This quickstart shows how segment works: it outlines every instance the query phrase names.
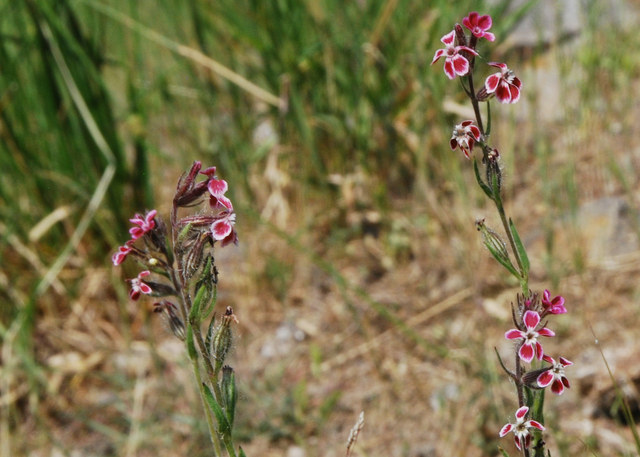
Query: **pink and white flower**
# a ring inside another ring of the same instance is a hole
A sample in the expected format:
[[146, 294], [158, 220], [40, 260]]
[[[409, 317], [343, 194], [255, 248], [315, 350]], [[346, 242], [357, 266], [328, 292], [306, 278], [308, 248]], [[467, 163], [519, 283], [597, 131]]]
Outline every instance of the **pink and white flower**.
[[535, 420], [524, 420], [529, 410], [528, 406], [521, 406], [516, 412], [516, 424], [508, 423], [503, 426], [499, 433], [499, 437], [503, 437], [510, 432], [513, 432], [515, 436], [515, 442], [516, 446], [520, 451], [523, 447], [528, 448], [531, 442], [531, 433], [528, 429], [535, 428], [542, 431], [546, 430], [544, 426]]
[[148, 212], [144, 217], [139, 214], [135, 214], [134, 218], [129, 221], [138, 226], [131, 227], [129, 231], [134, 241], [138, 239], [148, 232], [154, 229], [156, 225], [154, 219], [157, 213], [155, 209]]
[[[210, 204], [211, 208], [218, 209], [228, 210], [233, 211], [233, 206], [230, 200], [226, 197], [224, 195], [228, 189], [228, 185], [225, 180], [212, 178], [208, 182], [208, 189], [210, 193]], [[215, 173], [215, 168], [213, 168], [213, 172]]]
[[133, 249], [131, 246], [132, 240], [129, 240], [124, 246], [120, 246], [117, 252], [113, 254], [112, 259], [114, 266], [118, 266], [124, 261], [127, 256]]
[[551, 385], [551, 391], [556, 394], [559, 395], [563, 393], [565, 388], [570, 388], [570, 384], [564, 372], [564, 367], [572, 365], [574, 363], [563, 357], [559, 357], [559, 361], [557, 362], [551, 357], [544, 354], [543, 359], [552, 365], [549, 369], [540, 374], [537, 379], [537, 383], [539, 387], [544, 388]]
[[130, 279], [131, 285], [131, 289], [129, 295], [132, 300], [138, 300], [141, 293], [146, 294], [151, 294], [152, 290], [150, 286], [142, 281], [142, 277], [143, 278], [150, 275], [150, 273], [147, 269], [138, 274], [137, 278]]
[[545, 289], [543, 293], [542, 304], [544, 308], [543, 314], [563, 314], [567, 312], [567, 311], [564, 305], [565, 300], [562, 296], [550, 297], [550, 291]]
[[480, 38], [485, 38], [489, 41], [493, 42], [495, 38], [494, 34], [486, 31], [492, 26], [492, 18], [488, 15], [484, 15], [480, 16], [477, 12], [471, 12], [468, 16], [463, 19], [463, 25], [469, 29], [475, 37]]
[[218, 219], [211, 224], [211, 232], [214, 239], [221, 242], [222, 247], [232, 243], [237, 243], [237, 235], [234, 229], [236, 215], [231, 211], [223, 211], [218, 215]]
[[490, 75], [485, 82], [485, 88], [487, 93], [490, 94], [495, 93], [498, 100], [502, 103], [515, 103], [519, 100], [522, 84], [519, 78], [516, 77], [513, 71], [508, 68], [506, 64], [502, 63], [491, 62], [488, 65], [496, 67], [500, 69], [500, 72]]
[[536, 340], [540, 336], [550, 337], [556, 335], [553, 331], [545, 327], [538, 330], [536, 328], [540, 322], [540, 315], [535, 311], [528, 310], [524, 313], [523, 322], [527, 330], [511, 329], [505, 333], [505, 338], [510, 339], [522, 339], [523, 341], [518, 352], [521, 359], [529, 364], [535, 356], [538, 360], [542, 360], [543, 354], [543, 350], [542, 345]]
[[479, 141], [481, 134], [479, 129], [472, 120], [467, 120], [455, 126], [450, 141], [450, 146], [453, 151], [458, 147], [463, 151], [467, 159], [470, 159], [470, 154], [476, 142]]
[[457, 76], [463, 76], [467, 74], [469, 70], [469, 62], [466, 57], [460, 54], [460, 51], [466, 51], [474, 55], [479, 55], [476, 51], [466, 46], [455, 46], [455, 31], [451, 31], [451, 32], [442, 37], [441, 41], [445, 44], [445, 48], [437, 50], [432, 61], [432, 65], [443, 56], [447, 56], [445, 58], [444, 71], [449, 79], [453, 79]]

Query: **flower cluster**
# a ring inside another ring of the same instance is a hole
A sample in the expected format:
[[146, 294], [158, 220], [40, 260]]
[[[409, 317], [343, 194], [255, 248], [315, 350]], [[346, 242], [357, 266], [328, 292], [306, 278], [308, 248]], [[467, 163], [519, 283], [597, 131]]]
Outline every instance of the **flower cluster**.
[[[159, 282], [153, 282], [146, 279], [153, 272], [165, 277], [171, 278], [175, 275], [174, 260], [179, 262], [177, 271], [184, 272], [185, 268], [192, 273], [202, 266], [205, 248], [212, 247], [218, 242], [223, 246], [233, 243], [237, 244], [238, 238], [234, 227], [236, 218], [231, 200], [225, 196], [229, 186], [226, 181], [217, 178], [215, 166], [201, 171], [201, 162], [195, 162], [187, 175], [180, 179], [173, 201], [170, 226], [172, 233], [169, 241], [166, 225], [154, 209], [143, 214], [137, 214], [129, 220], [133, 225], [129, 230], [131, 238], [112, 255], [112, 263], [116, 266], [121, 265], [129, 255], [147, 268], [136, 277], [128, 280], [131, 286], [130, 295], [131, 300], [138, 300], [141, 294], [160, 296], [177, 295], [176, 284], [169, 285]], [[179, 219], [177, 211], [181, 208], [191, 208], [204, 197], [208, 203], [209, 212]], [[206, 179], [197, 182], [198, 174], [204, 175]]]
[[[475, 103], [490, 100], [494, 95], [500, 103], [515, 103], [519, 100], [522, 86], [522, 82], [505, 63], [491, 62], [487, 64], [497, 68], [501, 71], [489, 75], [480, 90], [476, 93], [473, 86], [473, 74], [475, 59], [479, 54], [476, 48], [479, 40], [483, 38], [491, 42], [495, 41], [495, 35], [488, 31], [492, 25], [492, 18], [487, 15], [480, 15], [476, 12], [472, 12], [462, 20], [463, 25], [471, 32], [468, 38], [459, 24], [450, 32], [443, 36], [441, 40], [445, 47], [437, 50], [432, 60], [432, 65], [444, 56], [444, 72], [449, 79], [454, 79], [458, 76], [467, 76], [469, 81], [465, 89]], [[461, 148], [467, 158], [471, 158], [471, 153], [476, 142], [484, 142], [484, 133], [481, 126], [477, 125], [472, 121], [465, 121], [455, 127], [450, 142], [451, 149]]]
[[[516, 382], [534, 389], [543, 389], [551, 385], [551, 392], [558, 395], [562, 394], [565, 388], [570, 388], [569, 379], [565, 375], [564, 368], [574, 363], [561, 356], [557, 362], [544, 352], [542, 344], [538, 341], [538, 337], [554, 337], [556, 333], [546, 327], [546, 322], [541, 323], [542, 318], [551, 315], [567, 313], [564, 303], [565, 299], [561, 296], [551, 297], [549, 290], [544, 290], [541, 300], [538, 293], [532, 293], [526, 298], [518, 295], [518, 304], [513, 309], [513, 313], [515, 328], [508, 330], [505, 334], [506, 339], [518, 341], [517, 351], [519, 359], [523, 362], [530, 363], [535, 359], [546, 362], [549, 366], [522, 373], [517, 369], [518, 374], [510, 373]], [[526, 406], [521, 406], [516, 413], [517, 424], [506, 424], [500, 432], [501, 437], [513, 430], [515, 434], [515, 441], [518, 448], [529, 446], [531, 438], [529, 428], [545, 429], [540, 424], [533, 420], [524, 422], [524, 418], [529, 410]]]
[[[214, 260], [214, 247], [239, 243], [235, 228], [236, 216], [232, 202], [226, 195], [229, 187], [226, 181], [217, 177], [215, 167], [203, 169], [197, 160], [179, 180], [173, 199], [169, 219], [166, 224], [155, 209], [142, 214], [136, 214], [131, 220], [130, 239], [113, 254], [112, 261], [116, 267], [129, 258], [133, 258], [144, 267], [135, 278], [127, 279], [131, 287], [129, 295], [132, 300], [138, 300], [143, 294], [162, 298], [153, 304], [154, 311], [163, 317], [172, 333], [185, 344], [186, 352], [191, 360], [201, 396], [208, 418], [207, 423], [215, 454], [220, 456], [223, 443], [229, 455], [236, 455], [233, 451], [233, 426], [237, 396], [234, 371], [225, 362], [233, 342], [232, 323], [239, 323], [232, 307], [227, 306], [222, 316], [215, 312], [217, 298], [218, 270]], [[201, 204], [205, 207], [197, 211], [192, 210]]]

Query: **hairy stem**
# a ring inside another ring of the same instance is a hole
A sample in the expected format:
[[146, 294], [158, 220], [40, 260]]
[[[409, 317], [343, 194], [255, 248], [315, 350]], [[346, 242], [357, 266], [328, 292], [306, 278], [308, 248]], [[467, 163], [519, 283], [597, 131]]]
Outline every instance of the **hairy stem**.
[[201, 376], [200, 368], [197, 359], [192, 359], [193, 370], [196, 377], [196, 380], [199, 386], [199, 391], [206, 417], [210, 435], [214, 448], [216, 456], [222, 456], [222, 448], [219, 436], [215, 426], [211, 411], [206, 399], [206, 396]]

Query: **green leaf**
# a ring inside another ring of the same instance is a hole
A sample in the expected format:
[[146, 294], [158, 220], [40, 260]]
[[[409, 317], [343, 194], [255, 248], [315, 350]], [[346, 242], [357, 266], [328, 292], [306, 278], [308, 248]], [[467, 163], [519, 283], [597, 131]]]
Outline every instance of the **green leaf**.
[[196, 295], [193, 301], [191, 309], [189, 313], [189, 321], [196, 325], [200, 323], [200, 312], [201, 304], [205, 295], [207, 291], [207, 286], [203, 285], [197, 289]]
[[510, 457], [509, 455], [503, 448], [499, 447], [498, 448], [498, 449], [503, 456], [506, 457]]
[[192, 327], [190, 323], [187, 323], [187, 331], [186, 340], [188, 352], [189, 356], [191, 360], [196, 360], [197, 358], [197, 352], [194, 341]]
[[524, 277], [528, 277], [528, 273], [530, 268], [530, 264], [528, 256], [526, 250], [524, 246], [513, 222], [510, 217], [509, 221], [509, 225], [512, 232], [518, 255], [522, 263], [522, 266], [524, 270], [522, 273]]
[[207, 402], [214, 414], [218, 423], [218, 429], [220, 433], [224, 436], [229, 436], [231, 432], [231, 426], [228, 421], [221, 407], [216, 400], [208, 385], [204, 382], [203, 385]]
[[243, 447], [239, 447], [239, 457], [246, 457], [246, 455], [243, 449], [241, 448]]
[[491, 189], [482, 179], [480, 175], [479, 170], [477, 163], [477, 159], [474, 158], [473, 161], [474, 171], [476, 179], [479, 185], [488, 197], [492, 200], [494, 199], [492, 190]]
[[491, 116], [490, 101], [488, 100], [486, 101], [487, 107], [487, 126], [485, 130], [485, 136], [489, 137], [491, 130]]
[[225, 401], [225, 406], [227, 418], [232, 428], [233, 424], [235, 415], [235, 409], [237, 401], [237, 394], [235, 378], [235, 374], [233, 371], [227, 372], [223, 370], [223, 376], [222, 385], [223, 393]]

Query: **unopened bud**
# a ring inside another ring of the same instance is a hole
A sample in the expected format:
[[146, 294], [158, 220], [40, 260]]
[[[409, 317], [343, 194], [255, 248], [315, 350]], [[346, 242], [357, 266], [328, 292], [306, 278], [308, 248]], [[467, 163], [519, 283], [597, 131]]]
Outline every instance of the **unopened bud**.
[[548, 366], [547, 368], [534, 370], [528, 372], [523, 375], [522, 380], [523, 384], [530, 388], [535, 389], [543, 389], [539, 385], [537, 381], [538, 377], [544, 372], [553, 368]]
[[502, 173], [499, 161], [500, 155], [498, 149], [491, 149], [486, 154], [483, 159], [486, 166], [486, 173], [487, 183], [494, 193], [494, 196], [501, 191], [502, 185]]
[[506, 244], [496, 232], [486, 226], [483, 219], [481, 219], [476, 221], [476, 229], [481, 232], [484, 244], [496, 260], [516, 276], [518, 275], [517, 271], [510, 260]]
[[184, 341], [185, 337], [185, 325], [178, 315], [176, 305], [166, 300], [160, 302], [154, 303], [154, 312], [158, 313], [162, 313], [164, 318], [166, 319], [173, 334], [181, 340]]
[[234, 369], [226, 364], [222, 369], [222, 373], [221, 390], [226, 413], [229, 424], [233, 427], [233, 423], [235, 414], [235, 408], [237, 401], [237, 396]]
[[487, 91], [485, 86], [483, 85], [480, 90], [476, 93], [476, 99], [480, 102], [488, 100], [488, 99], [494, 95], [494, 93], [489, 94]]
[[232, 344], [232, 333], [230, 325], [232, 321], [237, 323], [238, 321], [231, 307], [227, 307], [225, 313], [222, 317], [221, 322], [215, 332], [212, 343], [212, 353], [215, 359], [215, 372], [218, 373], [222, 367], [230, 349]]
[[456, 23], [454, 28], [455, 32], [456, 39], [459, 46], [467, 46], [467, 39], [463, 29], [461, 25], [457, 23]]

